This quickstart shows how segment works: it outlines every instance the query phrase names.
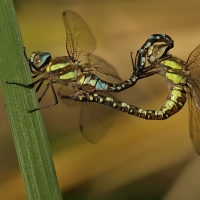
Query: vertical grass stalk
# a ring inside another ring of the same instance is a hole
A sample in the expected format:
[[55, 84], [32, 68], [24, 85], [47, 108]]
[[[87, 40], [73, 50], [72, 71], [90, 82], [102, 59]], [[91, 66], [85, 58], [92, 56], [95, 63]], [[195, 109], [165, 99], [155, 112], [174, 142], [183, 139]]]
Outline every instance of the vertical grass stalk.
[[27, 109], [38, 107], [38, 103], [34, 89], [28, 89], [13, 85], [6, 84], [6, 81], [12, 81], [24, 83], [29, 83], [32, 81], [28, 64], [24, 56], [23, 48], [23, 44], [16, 16], [12, 0], [1, 0], [0, 3], [0, 79], [11, 128], [13, 138], [18, 158], [21, 171], [25, 185], [27, 195], [29, 200], [60, 200], [62, 198], [58, 184], [50, 149], [42, 117], [40, 111], [32, 113], [27, 113]]

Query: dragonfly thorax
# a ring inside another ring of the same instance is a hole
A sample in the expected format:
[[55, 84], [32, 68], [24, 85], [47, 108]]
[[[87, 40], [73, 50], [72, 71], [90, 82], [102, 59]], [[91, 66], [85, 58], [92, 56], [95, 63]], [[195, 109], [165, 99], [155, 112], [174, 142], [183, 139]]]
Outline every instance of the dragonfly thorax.
[[168, 82], [172, 83], [174, 85], [178, 85], [182, 86], [186, 84], [186, 77], [188, 76], [186, 67], [184, 61], [181, 60], [175, 57], [171, 57], [173, 58], [166, 59], [158, 63], [157, 66], [159, 69], [159, 74], [165, 77], [167, 81]]
[[69, 57], [65, 56], [61, 56], [63, 57], [58, 57], [54, 59], [51, 60], [48, 65], [47, 64], [45, 70], [48, 75], [49, 73], [49, 77], [53, 78], [51, 79], [54, 80], [56, 81], [54, 82], [59, 82], [62, 84], [66, 85], [71, 82], [76, 81], [78, 77], [81, 73], [81, 71], [78, 65], [73, 62]]

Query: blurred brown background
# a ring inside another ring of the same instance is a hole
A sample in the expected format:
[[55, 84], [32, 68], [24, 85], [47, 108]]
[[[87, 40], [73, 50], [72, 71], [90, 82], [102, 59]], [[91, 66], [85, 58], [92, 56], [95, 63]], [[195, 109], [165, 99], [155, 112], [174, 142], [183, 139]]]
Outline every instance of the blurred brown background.
[[[64, 199], [108, 200], [113, 199], [119, 200], [140, 199], [200, 199], [200, 159], [195, 153], [189, 135], [188, 104], [178, 114], [165, 121], [147, 121], [119, 112], [115, 122], [105, 139], [94, 145], [84, 140], [79, 130], [80, 107], [67, 107], [61, 102], [56, 106], [42, 111], [53, 155], [56, 170]], [[200, 2], [196, 0], [185, 1], [131, 0], [111, 0], [107, 1], [89, 0], [46, 0], [40, 1], [14, 0], [20, 28], [26, 50], [28, 55], [33, 51], [37, 50], [50, 52], [54, 56], [66, 55], [65, 42], [65, 32], [61, 16], [62, 12], [67, 9], [75, 11], [86, 21], [95, 37], [97, 42], [97, 48], [95, 53], [109, 62], [116, 68], [120, 76], [124, 80], [130, 77], [132, 70], [130, 51], [136, 52], [151, 34], [158, 33], [165, 33], [171, 36], [175, 42], [175, 47], [171, 50], [172, 54], [186, 60], [191, 51], [200, 43]], [[14, 148], [3, 98], [1, 96], [0, 101], [1, 112], [0, 117], [1, 124], [0, 139], [0, 193], [1, 199], [12, 200], [22, 200], [27, 199]], [[133, 105], [148, 109], [159, 109], [164, 102], [168, 92], [164, 82], [158, 75], [139, 81], [136, 86], [126, 91], [117, 94], [117, 98]], [[42, 103], [53, 102], [51, 93]]]

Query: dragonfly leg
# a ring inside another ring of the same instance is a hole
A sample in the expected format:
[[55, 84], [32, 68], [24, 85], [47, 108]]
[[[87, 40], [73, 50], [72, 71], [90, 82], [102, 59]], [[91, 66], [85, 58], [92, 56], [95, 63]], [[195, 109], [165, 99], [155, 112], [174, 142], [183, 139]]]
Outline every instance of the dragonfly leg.
[[29, 62], [29, 60], [26, 53], [26, 48], [24, 47], [23, 46], [24, 50], [24, 55], [27, 61]]
[[59, 95], [61, 99], [67, 99], [71, 100], [84, 102], [88, 101], [87, 98], [88, 100], [89, 92], [82, 90], [80, 90], [78, 91], [74, 94], [69, 96], [67, 95], [63, 95], [59, 93], [58, 95]]
[[38, 92], [44, 82], [44, 80], [42, 80], [38, 85], [36, 89], [36, 94]]
[[[107, 91], [110, 92], [119, 92], [124, 90], [135, 85], [139, 79], [145, 78], [153, 75], [157, 73], [157, 71], [155, 65], [152, 65], [148, 66], [144, 68], [139, 69], [137, 72], [133, 72], [133, 73], [130, 78], [120, 83], [116, 84], [110, 83], [106, 83], [107, 85]], [[152, 70], [154, 71], [151, 71]]]
[[157, 70], [153, 71], [147, 72], [141, 75], [139, 79], [142, 79], [153, 75], [158, 73], [158, 71]]
[[32, 76], [33, 79], [37, 77], [38, 76], [40, 75], [38, 74], [36, 74]]
[[[54, 106], [58, 104], [58, 101], [56, 93], [53, 85], [52, 82], [48, 82], [43, 92], [39, 98], [38, 101], [39, 102], [42, 100], [47, 91], [50, 85], [54, 98], [54, 103], [50, 104], [37, 108], [30, 110], [26, 111], [29, 113], [34, 112], [38, 110], [42, 110], [41, 109]], [[38, 88], [35, 90], [37, 91], [40, 89], [37, 89], [40, 88], [43, 82], [41, 82], [38, 86]]]
[[30, 84], [24, 84], [16, 82], [12, 82], [6, 81], [7, 84], [12, 84], [27, 88], [31, 89], [35, 86], [34, 85], [45, 80], [46, 78], [45, 77], [41, 77], [41, 78], [34, 82]]
[[[30, 113], [41, 109], [53, 106], [58, 104], [58, 101], [56, 93], [53, 85], [51, 81], [49, 82], [48, 82], [43, 92], [39, 98], [38, 101], [39, 103], [42, 100], [47, 91], [50, 85], [54, 98], [54, 103], [41, 107], [26, 111]], [[10, 82], [6, 81], [7, 84], [12, 84], [27, 88], [31, 89], [34, 88], [34, 84], [35, 86], [38, 82], [39, 84], [36, 89], [36, 92], [38, 92], [41, 87], [43, 83], [46, 79], [46, 77], [41, 77], [41, 78], [30, 84], [24, 84], [16, 82]]]
[[35, 83], [34, 85], [34, 83], [28, 84], [24, 84], [16, 82], [12, 82], [6, 81], [6, 84], [12, 84], [16, 85], [27, 88], [31, 89], [34, 88]]

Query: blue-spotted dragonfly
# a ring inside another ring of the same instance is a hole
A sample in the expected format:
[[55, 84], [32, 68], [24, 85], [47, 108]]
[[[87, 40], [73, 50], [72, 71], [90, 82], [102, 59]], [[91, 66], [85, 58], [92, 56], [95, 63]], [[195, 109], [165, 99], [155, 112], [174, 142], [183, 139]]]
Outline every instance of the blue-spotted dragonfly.
[[[119, 92], [132, 86], [140, 79], [152, 75], [151, 68], [146, 68], [143, 66], [146, 55], [145, 54], [150, 44], [149, 42], [143, 46], [138, 54], [138, 59], [133, 62], [134, 72], [128, 80], [122, 82], [115, 69], [106, 62], [98, 57], [93, 55], [91, 55], [96, 46], [95, 40], [90, 30], [82, 18], [75, 12], [67, 10], [63, 12], [63, 19], [66, 32], [66, 47], [68, 56], [63, 56], [52, 59], [50, 53], [46, 52], [33, 52], [28, 60], [26, 53], [25, 54], [26, 58], [28, 61], [33, 78], [39, 77], [37, 80], [30, 84], [25, 84], [14, 82], [6, 82], [9, 84], [13, 84], [27, 88], [33, 88], [37, 83], [36, 92], [38, 92], [45, 81], [47, 81], [47, 85], [38, 100], [40, 102], [48, 90], [49, 86], [54, 96], [54, 103], [30, 110], [27, 112], [31, 112], [56, 105], [58, 102], [57, 96], [54, 88], [54, 84], [57, 83], [62, 85], [58, 92], [63, 101], [69, 96], [69, 91], [72, 92], [71, 99], [75, 96], [79, 96], [79, 100], [81, 101], [81, 95], [85, 95], [90, 98], [87, 102], [82, 103], [81, 108], [80, 127], [85, 138], [90, 142], [95, 143], [101, 140], [107, 133], [114, 121], [117, 111], [109, 107], [103, 106], [101, 97], [99, 100], [99, 104], [89, 102], [101, 95], [103, 97], [103, 101], [108, 105], [110, 104], [110, 98], [114, 99], [108, 92]], [[166, 35], [162, 35], [161, 37], [154, 35], [151, 40], [152, 43], [162, 40], [170, 47], [172, 39]], [[121, 110], [124, 106], [122, 105], [117, 105], [122, 107]], [[78, 100], [75, 97], [74, 100]]]

